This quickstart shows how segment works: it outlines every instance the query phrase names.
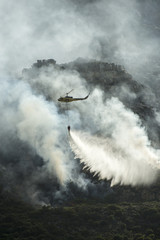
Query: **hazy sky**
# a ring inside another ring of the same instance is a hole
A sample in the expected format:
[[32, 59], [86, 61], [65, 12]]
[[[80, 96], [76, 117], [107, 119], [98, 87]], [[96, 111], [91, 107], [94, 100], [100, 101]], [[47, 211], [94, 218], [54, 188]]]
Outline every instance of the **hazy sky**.
[[0, 63], [1, 69], [4, 68], [8, 71], [17, 71], [30, 66], [38, 59], [54, 58], [59, 63], [72, 61], [79, 57], [99, 59], [124, 65], [131, 73], [136, 75], [136, 71], [142, 71], [146, 68], [150, 70], [154, 64], [155, 59], [159, 58], [158, 51], [160, 44], [159, 38], [160, 36], [159, 13], [160, 5], [159, 1], [147, 0], [142, 1], [134, 0], [130, 1], [126, 0], [110, 1], [112, 0], [102, 0], [98, 1], [94, 0], [87, 1], [81, 0], [77, 1], [73, 0], [50, 0], [46, 1], [42, 0], [34, 0], [30, 2], [26, 0], [19, 0], [15, 1], [11, 0], [1, 0], [0, 3], [0, 50], [1, 56]]

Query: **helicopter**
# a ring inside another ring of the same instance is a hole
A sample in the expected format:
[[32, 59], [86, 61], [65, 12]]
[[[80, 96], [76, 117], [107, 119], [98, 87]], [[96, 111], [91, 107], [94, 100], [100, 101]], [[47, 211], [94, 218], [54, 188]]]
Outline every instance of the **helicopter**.
[[73, 91], [73, 89], [67, 93], [66, 92], [66, 96], [65, 97], [61, 97], [57, 100], [61, 102], [66, 102], [66, 103], [74, 101], [84, 100], [87, 99], [90, 93], [85, 97], [83, 98], [73, 98], [72, 96], [68, 96], [69, 93]]

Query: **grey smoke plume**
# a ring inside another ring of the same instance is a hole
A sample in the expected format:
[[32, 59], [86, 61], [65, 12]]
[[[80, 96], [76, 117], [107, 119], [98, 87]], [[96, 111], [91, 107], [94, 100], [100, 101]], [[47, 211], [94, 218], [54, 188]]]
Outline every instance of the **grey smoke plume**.
[[159, 15], [160, 5], [158, 0], [152, 1], [143, 1], [135, 0], [131, 1], [123, 0], [114, 1], [110, 0], [90, 1], [80, 1], [66, 0], [60, 1], [56, 0], [52, 1], [36, 0], [30, 4], [25, 0], [18, 0], [16, 3], [10, 0], [8, 1], [1, 0], [0, 5], [0, 12], [1, 20], [0, 24], [1, 34], [0, 40], [1, 52], [1, 59], [0, 66], [7, 71], [15, 71], [20, 70], [25, 66], [29, 66], [38, 59], [55, 58], [59, 63], [71, 61], [77, 57], [90, 58], [94, 58], [123, 65], [135, 77], [144, 81], [149, 81], [151, 77], [157, 78], [156, 73], [158, 69], [159, 55], [157, 50], [160, 46], [159, 36], [160, 38]]
[[[81, 86], [82, 91], [86, 88], [82, 83], [86, 81], [80, 78], [77, 73], [68, 71], [62, 72], [52, 69], [53, 73], [45, 84], [45, 75], [46, 69], [43, 69], [41, 75], [33, 84], [28, 84], [27, 80], [13, 80], [5, 78], [1, 79], [0, 98], [0, 103], [2, 116], [0, 122], [0, 134], [1, 146], [0, 151], [1, 155], [1, 171], [3, 168], [3, 178], [9, 188], [15, 188], [24, 197], [39, 203], [54, 203], [60, 200], [68, 198], [66, 195], [74, 195], [74, 188], [77, 188], [76, 192], [83, 192], [84, 197], [91, 188], [91, 195], [98, 194], [98, 188], [102, 189], [103, 185], [96, 186], [82, 173], [80, 173], [80, 166], [74, 159], [69, 146], [67, 127], [67, 111], [73, 121], [71, 126], [80, 126], [80, 112], [73, 108], [60, 112], [57, 103], [56, 95], [60, 86], [63, 86], [64, 77], [68, 84], [68, 88], [72, 82], [76, 80], [75, 84]], [[38, 79], [40, 84], [47, 89], [54, 89], [52, 102], [48, 102], [45, 98], [45, 92], [43, 96], [36, 87], [38, 83]], [[103, 195], [106, 195], [106, 190], [104, 190]], [[54, 82], [52, 79], [54, 74]], [[58, 82], [58, 88], [56, 86]]]
[[49, 161], [48, 162], [49, 173], [55, 172], [61, 184], [63, 184], [64, 180], [66, 179], [65, 168], [63, 164], [65, 165], [65, 157], [63, 151], [59, 149], [61, 147], [57, 145], [59, 135], [58, 131], [60, 127], [59, 125], [60, 121], [57, 115], [56, 110], [54, 106], [50, 106], [44, 102], [43, 98], [38, 98], [34, 96], [30, 95], [24, 95], [20, 101], [18, 109], [19, 118], [19, 122], [17, 124], [17, 128], [18, 136], [20, 140], [25, 141], [31, 145], [36, 151], [38, 155], [42, 157], [45, 161]]
[[56, 107], [52, 104], [47, 103], [42, 96], [37, 96], [33, 95], [29, 85], [22, 83], [23, 82], [5, 80], [5, 84], [1, 84], [1, 102], [2, 116], [0, 121], [1, 127], [1, 139], [3, 139], [4, 135], [8, 135], [8, 142], [13, 141], [9, 139], [13, 133], [14, 138], [17, 138], [26, 143], [34, 149], [38, 155], [42, 157], [47, 163], [48, 167], [50, 173], [55, 172], [60, 182], [63, 183], [66, 177], [64, 164], [65, 166], [65, 157], [62, 151], [58, 145], [59, 131], [61, 121], [58, 116]]

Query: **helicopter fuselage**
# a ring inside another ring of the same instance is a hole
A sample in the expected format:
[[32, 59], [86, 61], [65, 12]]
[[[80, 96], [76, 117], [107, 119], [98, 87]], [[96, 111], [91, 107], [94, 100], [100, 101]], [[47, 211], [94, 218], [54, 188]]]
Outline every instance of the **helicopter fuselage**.
[[70, 96], [60, 97], [58, 100], [58, 101], [63, 102], [69, 102], [76, 101], [83, 100], [87, 99], [89, 95], [88, 95], [84, 98], [74, 98]]

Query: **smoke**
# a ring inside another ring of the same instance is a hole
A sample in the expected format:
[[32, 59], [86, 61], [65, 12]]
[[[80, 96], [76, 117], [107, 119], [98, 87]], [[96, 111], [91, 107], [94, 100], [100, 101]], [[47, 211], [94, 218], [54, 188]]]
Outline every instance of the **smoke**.
[[53, 105], [52, 107], [48, 106], [43, 100], [38, 98], [34, 96], [28, 95], [30, 96], [24, 96], [20, 101], [18, 110], [19, 110], [20, 119], [17, 125], [18, 136], [20, 140], [25, 141], [31, 145], [36, 151], [38, 155], [42, 157], [44, 160], [48, 162], [49, 171], [52, 172], [54, 171], [58, 178], [62, 185], [66, 177], [65, 174], [65, 168], [61, 166], [65, 163], [65, 157], [63, 153], [59, 148], [61, 147], [57, 145], [58, 139], [58, 122], [60, 122], [57, 116], [56, 110]]
[[152, 1], [142, 0], [144, 1], [135, 0], [131, 1], [123, 0], [113, 1], [109, 0], [91, 1], [79, 1], [69, 0], [57, 1], [59, 0], [49, 1], [39, 0], [33, 1], [30, 6], [26, 0], [18, 0], [15, 5], [11, 0], [7, 1], [1, 0], [0, 5], [0, 13], [1, 19], [0, 26], [1, 32], [0, 41], [1, 51], [0, 67], [1, 73], [16, 73], [21, 71], [25, 66], [28, 67], [38, 59], [54, 58], [60, 63], [72, 61], [78, 57], [87, 58], [112, 62], [123, 65], [128, 72], [137, 80], [149, 85], [156, 96], [159, 105], [159, 96], [157, 88], [159, 81], [159, 55], [157, 50], [160, 46], [160, 38], [159, 15], [160, 5], [158, 0]]
[[[50, 103], [44, 99], [43, 95], [35, 95], [28, 84], [18, 80], [1, 79], [1, 96], [0, 100], [1, 110], [1, 117], [0, 124], [1, 128], [0, 132], [1, 146], [0, 150], [1, 154], [1, 170], [4, 169], [2, 174], [4, 187], [8, 189], [12, 188], [19, 192], [23, 197], [32, 199], [33, 201], [50, 202], [51, 195], [55, 194], [59, 185], [65, 189], [66, 183], [72, 180], [74, 183], [74, 161], [72, 164], [72, 161], [69, 149], [67, 145], [67, 130], [63, 127], [65, 120], [65, 114], [58, 115], [58, 110], [54, 103]], [[53, 188], [53, 193], [47, 193], [46, 187], [40, 187], [46, 182], [52, 186], [47, 188]], [[81, 181], [79, 176], [79, 181], [81, 186], [83, 181]], [[46, 200], [44, 195], [44, 194], [46, 194]]]
[[25, 66], [29, 66], [38, 59], [55, 58], [59, 63], [71, 61], [77, 57], [90, 58], [94, 58], [124, 65], [127, 70], [135, 77], [144, 81], [149, 81], [151, 77], [158, 69], [159, 54], [158, 53], [160, 32], [159, 29], [159, 12], [160, 6], [159, 1], [141, 1], [137, 0], [131, 1], [124, 0], [114, 1], [109, 0], [93, 1], [82, 1], [64, 0], [60, 2], [56, 0], [47, 2], [43, 0], [32, 1], [30, 6], [26, 0], [18, 0], [15, 5], [12, 0], [6, 1], [2, 0], [0, 4], [0, 11], [1, 21], [0, 25], [1, 31], [0, 43], [1, 49], [1, 60], [0, 64], [1, 68], [8, 72], [20, 70]]
[[[2, 78], [0, 91], [1, 95], [0, 100], [1, 112], [2, 116], [0, 120], [0, 134], [1, 146], [0, 150], [1, 158], [1, 182], [7, 190], [17, 192], [26, 199], [38, 203], [53, 204], [72, 198], [77, 195], [83, 194], [83, 196], [98, 196], [100, 191], [104, 190], [101, 196], [105, 196], [107, 191], [108, 187], [102, 183], [95, 185], [85, 175], [81, 170], [79, 162], [75, 161], [72, 153], [70, 149], [68, 139], [67, 124], [70, 124], [69, 119], [72, 121], [72, 126], [82, 126], [80, 115], [80, 111], [73, 106], [69, 110], [65, 106], [59, 106], [57, 102], [58, 91], [62, 85], [62, 92], [65, 79], [67, 88], [74, 85], [81, 86], [82, 94], [85, 88], [85, 80], [80, 78], [79, 73], [68, 71], [61, 71], [53, 68], [51, 72], [50, 67], [42, 69], [40, 75], [31, 82], [30, 78], [18, 79]], [[50, 102], [45, 98], [52, 93], [52, 101]], [[38, 69], [34, 69], [35, 73], [39, 73]], [[53, 89], [53, 93], [47, 90], [48, 89]], [[46, 87], [44, 92], [40, 90]], [[81, 103], [81, 108], [85, 103]], [[49, 77], [48, 70], [51, 74]]]
[[5, 79], [5, 83], [1, 84], [1, 109], [2, 116], [0, 121], [1, 129], [0, 133], [2, 142], [4, 137], [8, 143], [6, 142], [1, 151], [7, 148], [8, 144], [10, 144], [17, 139], [25, 143], [29, 146], [36, 151], [36, 152], [46, 163], [50, 173], [54, 172], [62, 185], [66, 178], [65, 167], [62, 166], [65, 165], [65, 157], [63, 152], [58, 144], [60, 136], [59, 131], [61, 124], [62, 115], [60, 120], [59, 116], [58, 118], [57, 110], [54, 104], [50, 104], [41, 96], [37, 96], [33, 94], [29, 86], [29, 85], [23, 83], [16, 80], [14, 82], [9, 80]]

